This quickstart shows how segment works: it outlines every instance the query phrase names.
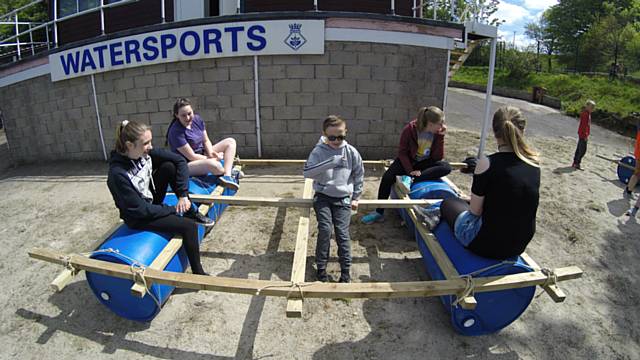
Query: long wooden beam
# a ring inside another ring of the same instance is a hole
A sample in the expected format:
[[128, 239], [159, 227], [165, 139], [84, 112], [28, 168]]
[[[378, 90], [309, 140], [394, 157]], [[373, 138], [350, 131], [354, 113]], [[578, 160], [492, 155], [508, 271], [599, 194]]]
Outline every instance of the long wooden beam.
[[[444, 250], [433, 234], [428, 230], [418, 218], [415, 212], [411, 207], [407, 211], [416, 228], [420, 234], [425, 244], [434, 258], [438, 266], [441, 270], [445, 278], [449, 280], [459, 278], [460, 275], [454, 266]], [[465, 309], [472, 310], [477, 306], [477, 300], [472, 296], [464, 296], [460, 302], [460, 306]], [[395, 187], [396, 191], [399, 197], [408, 201], [409, 197], [405, 192], [405, 189], [396, 182]]]
[[[146, 269], [164, 270], [167, 265], [180, 249], [182, 245], [182, 237], [173, 237], [167, 244], [163, 249], [153, 261]], [[146, 293], [147, 289], [144, 284], [141, 280], [137, 280], [131, 289], [131, 294], [140, 298], [144, 297]], [[147, 281], [146, 286], [150, 287], [152, 283]]]
[[604, 156], [597, 154], [595, 155], [600, 158], [614, 163], [618, 165], [626, 168], [631, 170], [635, 170], [635, 167], [615, 159], [608, 158]]
[[[302, 210], [302, 214], [299, 219], [297, 234], [292, 267], [291, 280], [294, 283], [300, 283], [305, 281], [305, 275], [307, 252], [309, 232], [310, 214], [310, 208], [306, 208]], [[303, 304], [302, 299], [290, 299], [287, 301], [286, 316], [290, 318], [301, 318]], [[313, 194], [313, 179], [305, 179], [303, 194], [303, 199], [311, 201]]]
[[[386, 298], [438, 296], [458, 294], [464, 290], [467, 284], [463, 278], [435, 281], [363, 283], [325, 283], [315, 282], [292, 284], [291, 282], [281, 281], [230, 278], [161, 271], [149, 268], [146, 272], [146, 278], [152, 282], [184, 288], [253, 295], [274, 296], [292, 298], [299, 297], [302, 290], [304, 298]], [[67, 254], [48, 249], [33, 249], [28, 253], [32, 258], [62, 265], [69, 261], [75, 268], [100, 274], [133, 280], [135, 276], [128, 265], [96, 260], [77, 254]], [[534, 286], [544, 284], [548, 277], [540, 271], [519, 274], [474, 278], [474, 292], [485, 292]], [[558, 281], [563, 281], [580, 278], [583, 270], [575, 266], [553, 269]]]
[[[282, 207], [290, 207], [311, 208], [313, 205], [313, 199], [297, 198], [261, 197], [222, 196], [218, 195], [205, 195], [191, 194], [190, 197], [192, 201], [205, 204], [217, 203], [221, 203], [238, 206], [259, 206]], [[416, 205], [421, 206], [425, 206], [436, 203], [441, 199], [412, 199], [404, 200], [394, 199], [388, 200], [368, 199], [361, 199], [359, 202], [359, 207], [368, 208], [409, 208]]]
[[[62, 270], [50, 284], [51, 289], [57, 292], [61, 292], [74, 278], [79, 272], [77, 269], [73, 270], [66, 268]], [[120, 219], [116, 224], [113, 225], [110, 229], [106, 231], [100, 239], [94, 242], [86, 248], [83, 252], [90, 252], [95, 250], [101, 246], [123, 223]]]
[[[304, 164], [307, 160], [295, 159], [241, 159], [236, 162], [242, 165], [300, 165]], [[389, 166], [392, 162], [392, 160], [363, 160], [363, 165], [372, 165]], [[450, 164], [453, 169], [461, 169], [467, 167], [467, 163], [455, 162], [451, 162]]]

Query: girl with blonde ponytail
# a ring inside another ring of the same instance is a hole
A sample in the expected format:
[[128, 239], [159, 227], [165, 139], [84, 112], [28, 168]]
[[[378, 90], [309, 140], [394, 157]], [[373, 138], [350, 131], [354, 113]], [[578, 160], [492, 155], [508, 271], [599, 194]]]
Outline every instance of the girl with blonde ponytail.
[[[536, 216], [539, 199], [540, 173], [538, 154], [527, 144], [524, 135], [527, 120], [518, 108], [507, 106], [497, 110], [493, 118], [493, 131], [498, 147], [498, 152], [478, 160], [472, 183], [470, 204], [458, 198], [446, 199], [441, 203], [440, 214], [431, 215], [431, 220], [440, 216], [447, 222], [462, 245], [478, 255], [496, 259], [505, 259], [514, 257], [522, 253], [534, 235], [536, 227]], [[432, 221], [426, 223], [438, 223]]]

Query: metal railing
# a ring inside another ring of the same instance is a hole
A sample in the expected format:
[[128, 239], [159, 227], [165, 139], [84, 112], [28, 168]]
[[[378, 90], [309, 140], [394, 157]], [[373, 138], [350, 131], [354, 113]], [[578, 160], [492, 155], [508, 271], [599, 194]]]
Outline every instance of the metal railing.
[[[427, 13], [424, 9], [429, 7], [432, 12], [432, 20], [438, 20], [449, 21], [461, 23], [472, 19], [477, 22], [487, 23], [489, 21], [485, 11], [485, 1], [481, 0], [472, 0], [464, 1], [464, 5], [462, 7], [458, 7], [458, 1], [454, 0], [427, 0], [423, 1], [417, 0], [413, 0], [413, 8], [412, 6], [413, 17], [424, 18]], [[448, 15], [439, 19], [438, 15], [439, 12]]]
[[[105, 4], [105, 0], [101, 0], [98, 6], [61, 17], [58, 17], [58, 0], [52, 0], [51, 2], [53, 9], [53, 20], [46, 22], [32, 22], [19, 20], [19, 13], [20, 13], [34, 6], [44, 2], [44, 0], [35, 0], [6, 14], [0, 15], [0, 20], [5, 20], [13, 17], [13, 21], [0, 21], [0, 26], [14, 25], [15, 34], [6, 38], [0, 39], [0, 48], [11, 47], [15, 47], [15, 51], [6, 53], [0, 56], [8, 56], [17, 55], [18, 60], [22, 58], [22, 46], [30, 46], [32, 55], [34, 55], [37, 47], [42, 48], [46, 45], [47, 49], [58, 47], [58, 24], [65, 21], [94, 12], [100, 11], [100, 30], [101, 34], [105, 35], [105, 25], [104, 10], [130, 4], [140, 0], [121, 0], [116, 2]], [[46, 41], [33, 41], [34, 32], [41, 30], [44, 29]], [[165, 23], [165, 0], [161, 0], [161, 22]], [[26, 42], [21, 41], [21, 37], [29, 34], [30, 41]], [[50, 31], [53, 30], [53, 42], [50, 41]], [[28, 29], [21, 31], [20, 26], [28, 26]]]

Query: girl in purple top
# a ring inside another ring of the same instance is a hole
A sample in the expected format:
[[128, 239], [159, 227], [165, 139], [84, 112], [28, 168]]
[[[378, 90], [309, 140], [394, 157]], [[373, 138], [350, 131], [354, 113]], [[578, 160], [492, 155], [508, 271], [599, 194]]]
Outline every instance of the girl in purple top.
[[[221, 175], [219, 181], [222, 186], [233, 189], [238, 191], [239, 185], [231, 175], [234, 160], [236, 153], [236, 141], [232, 138], [227, 138], [215, 144], [211, 142], [207, 134], [204, 122], [199, 115], [195, 114], [188, 99], [180, 98], [175, 103], [173, 109], [173, 118], [167, 133], [167, 141], [172, 151], [182, 155], [188, 162], [189, 174], [194, 177], [208, 174]], [[224, 167], [219, 161], [224, 159]]]

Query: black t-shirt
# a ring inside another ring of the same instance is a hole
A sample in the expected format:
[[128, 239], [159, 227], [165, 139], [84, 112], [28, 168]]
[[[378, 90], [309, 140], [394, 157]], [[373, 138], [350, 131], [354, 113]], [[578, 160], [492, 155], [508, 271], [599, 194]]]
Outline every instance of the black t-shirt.
[[482, 226], [478, 234], [468, 247], [471, 251], [481, 256], [496, 259], [503, 259], [521, 254], [533, 237], [536, 229], [536, 214], [539, 201], [540, 171], [538, 167], [532, 166], [519, 159], [513, 152], [499, 152], [489, 156], [490, 164], [489, 169], [483, 173], [474, 175], [472, 186], [472, 192], [479, 196], [484, 196], [482, 219]]

